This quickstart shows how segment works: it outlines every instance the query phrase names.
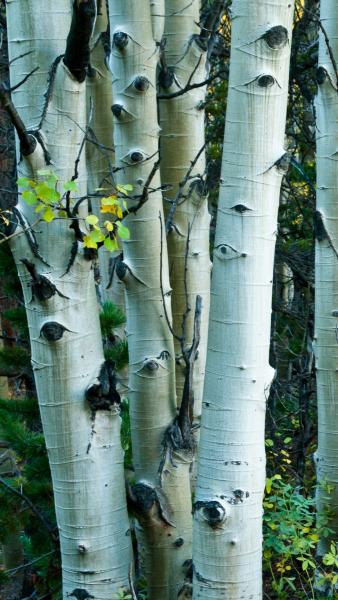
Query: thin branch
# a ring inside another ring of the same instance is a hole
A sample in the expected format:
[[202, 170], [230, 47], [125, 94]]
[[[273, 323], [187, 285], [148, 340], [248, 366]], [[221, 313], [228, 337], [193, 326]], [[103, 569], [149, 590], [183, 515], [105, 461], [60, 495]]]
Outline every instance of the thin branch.
[[22, 500], [27, 504], [32, 511], [38, 518], [51, 535], [54, 541], [58, 538], [55, 534], [55, 527], [52, 526], [43, 515], [26, 495], [10, 485], [5, 479], [0, 476], [0, 484], [3, 486], [14, 495], [18, 496]]
[[160, 281], [160, 285], [162, 300], [166, 321], [170, 331], [174, 338], [181, 343], [182, 338], [175, 333], [171, 324], [167, 310], [164, 293], [163, 286], [163, 276], [162, 272], [163, 266], [163, 222], [161, 212], [159, 212], [160, 228]]
[[25, 126], [10, 97], [9, 91], [3, 82], [0, 86], [0, 102], [6, 111], [10, 118], [12, 123], [15, 128], [20, 141], [21, 150], [23, 155], [26, 156], [30, 154], [35, 150], [36, 146], [36, 140], [34, 136], [28, 132]]
[[171, 230], [173, 218], [175, 214], [177, 206], [181, 197], [182, 197], [183, 190], [189, 179], [192, 171], [196, 164], [199, 158], [203, 152], [206, 146], [205, 142], [195, 157], [191, 162], [190, 166], [183, 180], [179, 184], [177, 193], [175, 198], [172, 203], [168, 216], [166, 223], [166, 231], [167, 233]]
[[228, 74], [228, 70], [222, 70], [204, 80], [204, 81], [192, 84], [187, 85], [183, 88], [175, 92], [168, 94], [158, 94], [157, 96], [158, 100], [166, 100], [178, 97], [190, 91], [190, 90], [205, 86], [213, 81], [220, 76]]
[[154, 163], [154, 164], [145, 183], [140, 197], [138, 202], [135, 206], [131, 207], [123, 212], [122, 218], [126, 218], [130, 214], [134, 214], [145, 204], [148, 199], [149, 195], [149, 188], [150, 184], [156, 173], [158, 169], [160, 164], [160, 159]]
[[7, 91], [11, 92], [15, 91], [17, 89], [27, 81], [35, 72], [39, 70], [39, 67], [37, 66], [30, 72], [18, 83], [14, 86], [8, 89], [10, 90]]

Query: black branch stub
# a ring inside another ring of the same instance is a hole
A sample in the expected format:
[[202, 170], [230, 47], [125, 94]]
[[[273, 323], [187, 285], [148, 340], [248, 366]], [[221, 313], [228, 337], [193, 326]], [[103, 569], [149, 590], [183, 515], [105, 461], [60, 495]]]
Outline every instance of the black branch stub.
[[174, 542], [174, 546], [177, 547], [182, 547], [184, 544], [184, 539], [181, 537], [177, 538]]
[[114, 33], [113, 38], [113, 45], [121, 51], [125, 49], [129, 42], [129, 38], [128, 34], [122, 31], [119, 31]]
[[31, 284], [32, 296], [31, 302], [35, 298], [41, 302], [46, 301], [53, 297], [56, 294], [64, 298], [69, 299], [68, 297], [59, 292], [54, 284], [46, 277], [38, 273], [34, 264], [27, 259], [21, 259], [21, 261], [25, 266], [31, 276], [32, 280]]
[[237, 212], [241, 214], [248, 211], [249, 211], [253, 210], [243, 204], [238, 204], [231, 207], [231, 210], [235, 210]]
[[123, 281], [125, 277], [128, 270], [128, 268], [125, 262], [124, 263], [121, 257], [119, 261], [118, 259], [115, 265], [115, 270], [117, 277], [121, 280], [119, 281]]
[[50, 342], [56, 342], [62, 338], [65, 331], [68, 331], [64, 326], [59, 323], [52, 321], [45, 323], [41, 329], [40, 334], [43, 338]]
[[274, 85], [275, 81], [274, 77], [271, 75], [262, 75], [257, 78], [257, 83], [259, 87], [263, 87], [266, 88], [270, 87]]
[[128, 501], [129, 506], [139, 519], [144, 522], [152, 517], [152, 513], [161, 519], [166, 525], [174, 526], [172, 512], [161, 489], [157, 487], [153, 487], [144, 482], [140, 482], [129, 488]]
[[120, 404], [120, 396], [116, 389], [115, 362], [108, 360], [106, 360], [101, 367], [98, 379], [99, 383], [95, 383], [88, 387], [85, 395], [86, 399], [90, 406], [92, 411], [95, 412], [98, 410], [111, 410], [112, 406]]
[[149, 359], [145, 361], [143, 366], [144, 366], [145, 369], [151, 372], [157, 371], [159, 368], [159, 363], [155, 360]]
[[314, 213], [313, 219], [314, 235], [317, 241], [321, 242], [328, 239], [328, 234], [325, 227], [323, 220], [323, 216], [317, 209]]
[[132, 163], [139, 163], [143, 161], [144, 160], [144, 156], [142, 152], [140, 151], [134, 151], [130, 153], [130, 159]]
[[98, 257], [98, 250], [95, 248], [89, 248], [85, 247], [83, 252], [83, 256], [85, 260], [89, 262], [97, 259]]
[[194, 503], [193, 508], [193, 513], [199, 511], [204, 519], [208, 524], [212, 528], [216, 528], [223, 524], [226, 518], [226, 512], [224, 508], [220, 502], [212, 500], [213, 501], [198, 501]]
[[159, 86], [163, 89], [168, 89], [173, 85], [175, 78], [174, 69], [171, 67], [167, 67], [166, 65], [160, 69], [158, 76], [158, 80]]
[[67, 593], [67, 597], [74, 598], [77, 600], [89, 600], [93, 599], [94, 600], [94, 596], [93, 596], [86, 590], [78, 588], [75, 588], [71, 593]]
[[316, 71], [316, 80], [318, 84], [318, 85], [322, 85], [326, 80], [328, 77], [328, 73], [326, 69], [324, 67], [320, 66], [319, 66]]
[[149, 89], [150, 85], [150, 83], [148, 79], [144, 76], [138, 76], [134, 79], [133, 83], [133, 87], [139, 92], [145, 92]]
[[287, 173], [291, 160], [291, 155], [287, 152], [285, 152], [274, 164], [277, 168], [279, 170], [283, 172], [284, 174]]
[[90, 40], [96, 15], [96, 4], [95, 0], [75, 0], [73, 4], [73, 12], [71, 25], [67, 40], [65, 55], [63, 61], [69, 70], [80, 84], [85, 80], [90, 61]]
[[196, 446], [196, 442], [192, 430], [190, 422], [189, 415], [186, 415], [183, 419], [178, 416], [174, 419], [173, 423], [169, 425], [164, 433], [162, 443], [162, 457], [159, 468], [159, 472], [162, 473], [167, 456], [169, 459], [171, 464], [175, 469], [177, 466], [173, 459], [174, 453], [184, 455], [185, 459], [192, 460]]
[[113, 114], [116, 118], [120, 118], [123, 111], [124, 110], [122, 105], [118, 104], [115, 104], [111, 106], [111, 109]]
[[280, 26], [275, 26], [271, 28], [262, 36], [263, 38], [271, 49], [281, 49], [287, 44], [288, 40], [288, 32], [285, 27], [278, 25]]

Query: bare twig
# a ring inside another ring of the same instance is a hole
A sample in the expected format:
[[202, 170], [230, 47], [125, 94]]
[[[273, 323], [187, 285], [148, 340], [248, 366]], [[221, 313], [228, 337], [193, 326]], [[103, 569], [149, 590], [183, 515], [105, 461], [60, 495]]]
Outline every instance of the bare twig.
[[178, 190], [175, 198], [172, 203], [167, 219], [166, 224], [166, 232], [168, 233], [171, 228], [174, 215], [176, 211], [177, 206], [181, 197], [182, 197], [183, 190], [189, 179], [192, 171], [196, 164], [199, 158], [203, 152], [206, 146], [205, 142], [195, 157], [191, 162], [190, 166], [185, 176], [182, 181], [178, 185]]
[[227, 74], [229, 72], [226, 70], [222, 70], [204, 80], [204, 81], [192, 84], [187, 85], [183, 88], [175, 92], [168, 94], [158, 94], [157, 96], [158, 100], [166, 100], [178, 97], [190, 91], [190, 90], [205, 86], [212, 82], [217, 78]]
[[174, 331], [168, 315], [163, 287], [163, 273], [162, 275], [163, 263], [163, 222], [161, 212], [159, 212], [160, 228], [160, 281], [160, 285], [162, 300], [166, 321], [170, 331], [174, 338], [181, 343], [182, 339], [181, 337], [177, 335]]
[[51, 535], [54, 540], [58, 539], [55, 533], [55, 528], [50, 524], [44, 516], [26, 495], [10, 485], [5, 479], [0, 476], [0, 484], [13, 494], [17, 496], [25, 502], [25, 503], [32, 511], [38, 518]]

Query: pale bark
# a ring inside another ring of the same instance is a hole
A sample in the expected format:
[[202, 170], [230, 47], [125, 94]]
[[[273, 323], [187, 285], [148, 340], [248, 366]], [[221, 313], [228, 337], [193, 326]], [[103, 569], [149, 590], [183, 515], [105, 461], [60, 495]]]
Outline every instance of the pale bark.
[[[91, 41], [90, 69], [87, 79], [87, 112], [89, 120], [88, 142], [86, 147], [88, 179], [88, 192], [93, 195], [91, 202], [93, 211], [100, 219], [101, 226], [108, 219], [110, 215], [100, 213], [100, 197], [109, 195], [112, 191], [113, 181], [114, 156], [113, 147], [113, 125], [111, 108], [113, 103], [112, 92], [112, 77], [108, 65], [110, 46], [110, 37], [108, 27], [108, 19], [106, 3], [102, 1], [95, 25], [95, 29]], [[102, 302], [110, 300], [117, 304], [121, 301], [119, 294], [116, 301], [114, 292], [116, 286], [110, 285], [110, 265], [115, 256], [103, 246], [100, 250], [98, 259], [100, 280], [99, 282], [100, 298]]]
[[194, 598], [201, 600], [260, 599], [262, 595], [262, 500], [265, 482], [264, 426], [266, 399], [274, 371], [269, 365], [270, 323], [273, 267], [280, 185], [286, 160], [283, 147], [286, 111], [293, 3], [288, 0], [234, 0], [232, 7], [232, 38], [230, 74], [220, 191], [214, 255], [208, 349], [198, 466], [197, 492], [194, 508]]
[[319, 45], [318, 92], [316, 103], [317, 127], [317, 210], [315, 214], [316, 255], [315, 264], [316, 293], [315, 298], [315, 345], [318, 410], [318, 449], [316, 454], [317, 476], [317, 508], [319, 515], [328, 514], [328, 525], [333, 531], [332, 535], [321, 539], [318, 546], [318, 553], [320, 557], [329, 549], [331, 540], [336, 541], [338, 536], [338, 346], [337, 330], [338, 316], [338, 206], [337, 202], [338, 188], [338, 167], [337, 156], [338, 134], [338, 87], [336, 66], [338, 59], [338, 4], [333, 0], [321, 0], [321, 21], [329, 41], [328, 45], [321, 30]]
[[[156, 77], [157, 51], [156, 46], [161, 34], [160, 12], [152, 11], [147, 0], [110, 0], [109, 7], [112, 40], [111, 69], [113, 77], [114, 142], [118, 184], [133, 184], [133, 205], [138, 204], [135, 198], [147, 194], [147, 200], [137, 212], [129, 215], [125, 220], [130, 232], [130, 240], [123, 244], [123, 257], [116, 266], [118, 275], [125, 283], [126, 297], [127, 331], [129, 348], [130, 390], [129, 395], [133, 453], [136, 483], [130, 493], [138, 519], [138, 539], [149, 587], [149, 599], [154, 600], [176, 599], [184, 580], [183, 563], [191, 556], [190, 525], [186, 518], [191, 506], [189, 483], [190, 448], [183, 447], [185, 440], [177, 440], [175, 436], [178, 431], [176, 424], [168, 431], [176, 416], [175, 377], [175, 356], [172, 337], [166, 316], [171, 320], [170, 291], [159, 171], [153, 168], [158, 156], [158, 132], [156, 97]], [[151, 3], [153, 9], [162, 7], [160, 3]], [[171, 452], [177, 468], [170, 460]]]
[[[205, 86], [190, 90], [179, 97], [159, 100], [159, 111], [161, 131], [161, 175], [162, 185], [170, 187], [164, 191], [166, 215], [169, 219], [168, 246], [170, 281], [173, 291], [172, 298], [173, 326], [176, 333], [185, 335], [185, 347], [189, 348], [193, 340], [195, 299], [197, 294], [202, 297], [201, 339], [194, 367], [194, 383], [193, 387], [195, 424], [199, 426], [201, 413], [207, 342], [210, 295], [209, 216], [203, 176], [205, 171], [205, 160], [204, 111], [201, 106], [205, 96]], [[206, 53], [199, 35], [200, 4], [198, 0], [186, 4], [183, 8], [181, 0], [166, 0], [166, 15], [164, 35], [165, 42], [164, 53], [165, 62], [161, 67], [159, 80], [162, 94], [170, 94], [178, 91], [187, 85], [202, 82], [206, 77]], [[185, 378], [185, 366], [179, 342], [175, 340], [176, 360], [176, 388], [178, 405], [181, 401]], [[190, 310], [182, 333], [182, 320], [188, 303]], [[177, 203], [175, 211], [169, 201]]]
[[[73, 596], [109, 600], [119, 587], [129, 588], [128, 575], [130, 564], [130, 540], [123, 479], [123, 454], [120, 444], [120, 421], [115, 393], [108, 380], [109, 367], [104, 362], [92, 266], [79, 241], [74, 263], [68, 268], [75, 232], [69, 228], [70, 220], [57, 219], [50, 223], [40, 222], [33, 230], [36, 244], [29, 243], [25, 234], [13, 238], [12, 247], [23, 289], [30, 333], [33, 368], [53, 483], [57, 521], [60, 535], [64, 599]], [[38, 177], [37, 171], [47, 165], [49, 152], [52, 169], [58, 174], [60, 187], [72, 178], [86, 126], [86, 85], [82, 77], [73, 75], [61, 60], [57, 65], [48, 105], [41, 118], [49, 68], [58, 56], [64, 53], [71, 12], [69, 0], [51, 1], [28, 0], [24, 2], [11, 0], [7, 5], [10, 59], [30, 50], [34, 52], [11, 64], [11, 82], [12, 86], [34, 67], [39, 64], [39, 71], [13, 94], [14, 102], [28, 129], [34, 133], [26, 138], [31, 144], [35, 137], [35, 148], [23, 149], [23, 156], [18, 166], [19, 172]], [[21, 259], [29, 260], [50, 291], [47, 295], [33, 285], [32, 279]], [[77, 183], [80, 196], [87, 193], [87, 178], [83, 151], [79, 161]], [[20, 200], [18, 207], [19, 226], [35, 222], [36, 214]], [[101, 407], [96, 402], [97, 396], [101, 396]]]

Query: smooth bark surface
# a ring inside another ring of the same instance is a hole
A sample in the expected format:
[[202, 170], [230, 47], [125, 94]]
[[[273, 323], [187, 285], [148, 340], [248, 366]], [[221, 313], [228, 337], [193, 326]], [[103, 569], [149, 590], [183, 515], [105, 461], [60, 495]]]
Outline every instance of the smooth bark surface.
[[265, 482], [264, 420], [266, 399], [274, 373], [268, 362], [269, 355], [272, 278], [280, 186], [286, 159], [283, 147], [286, 111], [293, 3], [288, 0], [234, 0], [232, 7], [232, 38], [230, 76], [213, 268], [208, 349], [199, 455], [197, 489], [194, 507], [194, 600], [257, 599], [262, 598], [262, 502]]
[[[185, 336], [185, 347], [189, 347], [192, 343], [194, 327], [194, 307], [197, 293], [202, 297], [201, 336], [197, 358], [194, 365], [194, 418], [196, 425], [200, 424], [207, 343], [210, 294], [209, 216], [203, 176], [205, 171], [205, 138], [204, 134], [205, 116], [202, 106], [205, 95], [205, 87], [192, 89], [179, 97], [159, 100], [159, 112], [161, 131], [161, 180], [165, 187], [164, 202], [168, 224], [168, 245], [170, 280], [173, 289], [172, 300], [173, 324], [176, 334]], [[180, 0], [167, 0], [164, 36], [164, 62], [160, 70], [159, 82], [162, 94], [171, 94], [191, 84], [204, 81], [206, 77], [205, 51], [200, 40], [198, 23], [200, 18], [199, 1], [195, 0], [182, 8]], [[179, 342], [175, 341], [176, 360], [176, 387], [178, 405], [182, 399], [185, 377], [185, 366]], [[182, 331], [183, 316], [188, 305], [190, 309]]]
[[317, 208], [314, 219], [316, 243], [315, 276], [316, 283], [315, 306], [315, 345], [318, 411], [318, 447], [316, 455], [317, 481], [317, 508], [319, 515], [328, 518], [327, 526], [332, 530], [332, 535], [321, 539], [317, 549], [320, 557], [329, 550], [331, 540], [337, 541], [338, 533], [338, 349], [337, 327], [338, 319], [338, 179], [337, 147], [338, 143], [338, 83], [337, 79], [338, 43], [338, 4], [333, 0], [322, 0], [320, 18], [328, 40], [327, 43], [321, 30], [319, 39], [318, 92], [316, 104], [317, 128]]
[[[123, 479], [123, 454], [120, 443], [120, 418], [108, 366], [104, 361], [92, 265], [79, 242], [73, 264], [69, 264], [75, 234], [68, 219], [56, 219], [51, 223], [41, 222], [33, 228], [30, 235], [23, 234], [13, 239], [12, 247], [23, 289], [30, 333], [33, 367], [43, 427], [51, 469], [62, 556], [63, 598], [76, 597], [109, 600], [119, 587], [129, 589], [128, 576], [130, 565], [130, 536]], [[68, 59], [74, 76], [61, 60], [55, 61], [65, 50], [71, 15], [69, 0], [61, 0], [55, 8], [55, 2], [31, 0], [24, 3], [14, 0], [7, 3], [10, 59], [28, 51], [34, 51], [11, 64], [11, 86], [39, 64], [33, 80], [17, 89], [13, 95], [16, 107], [35, 140], [35, 150], [23, 156], [18, 165], [19, 173], [38, 178], [40, 168], [50, 168], [58, 174], [60, 187], [74, 176], [75, 162], [78, 158], [78, 176], [76, 180], [80, 196], [87, 193], [85, 153], [79, 154], [86, 126], [86, 87], [82, 77], [86, 67]], [[19, 228], [34, 224], [36, 216], [33, 209], [20, 200], [17, 211]], [[45, 293], [34, 284], [28, 264], [43, 278]], [[68, 37], [67, 52], [74, 42]], [[95, 404], [98, 396], [103, 404]], [[74, 21], [71, 29], [76, 32]]]

